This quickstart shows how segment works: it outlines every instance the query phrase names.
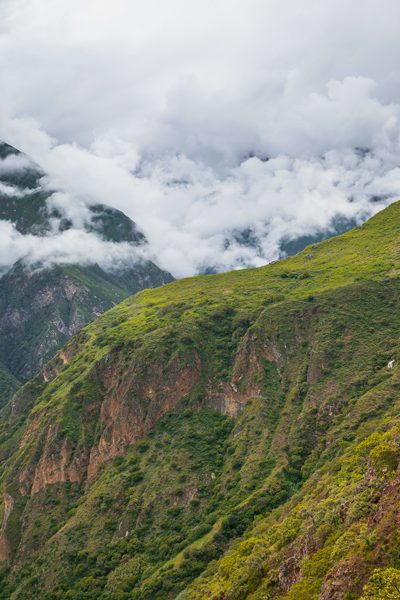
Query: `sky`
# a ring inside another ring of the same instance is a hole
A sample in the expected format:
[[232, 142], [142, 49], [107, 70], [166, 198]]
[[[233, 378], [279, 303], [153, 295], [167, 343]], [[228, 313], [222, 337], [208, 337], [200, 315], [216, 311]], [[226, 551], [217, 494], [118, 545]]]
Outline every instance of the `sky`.
[[[328, 230], [338, 216], [360, 222], [400, 196], [400, 37], [398, 33], [400, 10], [399, 0], [212, 0], [4, 0], [0, 0], [0, 138], [30, 155], [48, 174], [48, 187], [60, 190], [71, 208], [100, 201], [124, 211], [143, 229], [157, 263], [179, 277], [191, 275], [211, 267], [219, 271], [263, 264], [279, 257], [282, 241]], [[242, 245], [239, 232], [250, 232], [254, 245]], [[58, 243], [75, 252], [73, 238], [58, 239]], [[16, 233], [3, 226], [3, 240]]]

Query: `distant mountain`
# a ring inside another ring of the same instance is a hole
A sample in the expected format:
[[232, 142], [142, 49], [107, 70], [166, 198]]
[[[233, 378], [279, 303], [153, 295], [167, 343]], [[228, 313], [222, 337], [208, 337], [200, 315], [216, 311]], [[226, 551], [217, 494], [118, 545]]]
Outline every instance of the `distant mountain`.
[[[43, 186], [41, 182], [46, 175], [40, 168], [25, 155], [9, 145], [0, 142], [0, 185], [0, 206], [0, 220], [12, 221], [19, 232], [25, 234], [43, 235], [55, 230], [61, 232], [71, 228], [74, 224], [57, 208], [48, 203], [54, 192]], [[100, 204], [89, 206], [89, 217], [84, 224], [85, 231], [97, 233], [105, 240], [116, 242], [127, 242], [137, 245], [145, 244], [146, 240], [144, 235], [132, 220], [119, 210]]]
[[0, 409], [10, 400], [13, 395], [18, 389], [20, 387], [20, 383], [3, 364], [0, 363]]
[[[0, 279], [0, 361], [12, 375], [22, 382], [30, 379], [47, 360], [53, 356], [60, 346], [83, 326], [126, 297], [146, 287], [155, 287], [173, 280], [172, 276], [159, 268], [151, 261], [137, 259], [132, 266], [108, 272], [95, 263], [88, 266], [60, 264], [44, 268], [41, 264], [29, 265], [21, 259], [9, 268]], [[18, 232], [42, 237], [50, 233], [62, 232], [73, 227], [72, 221], [49, 202], [53, 192], [48, 190], [42, 183], [44, 172], [26, 156], [8, 144], [0, 143], [0, 220], [12, 222]], [[143, 248], [146, 244], [145, 236], [131, 219], [118, 210], [100, 204], [89, 207], [89, 216], [83, 224], [84, 231], [95, 233], [104, 240], [117, 243], [125, 242], [132, 246], [132, 257], [138, 247]], [[0, 384], [0, 401], [5, 398]]]

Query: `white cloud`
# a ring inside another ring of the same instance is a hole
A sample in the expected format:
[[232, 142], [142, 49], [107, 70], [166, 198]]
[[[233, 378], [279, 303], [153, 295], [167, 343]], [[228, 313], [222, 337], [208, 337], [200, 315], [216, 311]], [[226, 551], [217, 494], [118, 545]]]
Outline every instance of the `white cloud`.
[[[54, 209], [65, 218], [71, 222], [74, 228], [83, 230], [85, 229], [85, 225], [90, 224], [91, 218], [90, 210], [88, 204], [80, 197], [76, 197], [70, 194], [63, 192], [55, 192], [47, 199], [47, 205], [51, 213]], [[54, 224], [56, 232], [58, 229], [58, 218]]]
[[19, 154], [11, 154], [0, 160], [0, 175], [4, 173], [8, 173], [19, 172], [27, 169], [31, 169], [33, 165], [31, 160], [27, 156]]
[[8, 185], [0, 181], [0, 194], [2, 194], [6, 196], [14, 197], [21, 197], [24, 193], [23, 191], [12, 185]]
[[[103, 201], [124, 211], [143, 228], [159, 264], [179, 276], [191, 274], [209, 264], [221, 269], [260, 264], [277, 257], [281, 240], [326, 229], [336, 215], [360, 221], [400, 195], [400, 73], [398, 69], [400, 5], [398, 0], [320, 0], [247, 0], [202, 0], [150, 0], [145, 3], [134, 0], [69, 0], [4, 0], [0, 7], [0, 136], [32, 155], [49, 174], [49, 185], [64, 192], [52, 200], [63, 204], [77, 224], [85, 219], [86, 204]], [[258, 248], [245, 248], [236, 243], [232, 231], [250, 228], [258, 238]]]
[[140, 260], [149, 258], [146, 247], [134, 248], [128, 243], [116, 243], [104, 241], [94, 234], [77, 229], [70, 229], [59, 234], [49, 235], [40, 238], [33, 235], [23, 235], [16, 230], [12, 223], [5, 221], [0, 221], [0, 273], [8, 270], [9, 266], [19, 260], [34, 267], [40, 265], [41, 268], [57, 264], [79, 264], [86, 265], [96, 263], [108, 272], [131, 267]]

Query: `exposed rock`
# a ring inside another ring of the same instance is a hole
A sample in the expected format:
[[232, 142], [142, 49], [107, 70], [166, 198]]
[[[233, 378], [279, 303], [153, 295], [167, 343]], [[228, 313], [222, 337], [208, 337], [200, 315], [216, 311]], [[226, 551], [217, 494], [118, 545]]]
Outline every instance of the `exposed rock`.
[[13, 509], [14, 501], [11, 495], [6, 492], [4, 495], [4, 506], [3, 519], [2, 524], [0, 530], [0, 562], [8, 561], [9, 557], [10, 550], [9, 545], [7, 538], [6, 531], [8, 521], [10, 516]]
[[[103, 428], [98, 444], [91, 449], [88, 470], [88, 479], [92, 478], [104, 462], [124, 453], [128, 446], [147, 433], [163, 414], [171, 410], [184, 396], [188, 394], [198, 379], [200, 372], [200, 359], [195, 355], [192, 365], [181, 365], [178, 359], [165, 370], [159, 366], [153, 370], [151, 378], [138, 385], [134, 378], [127, 377], [125, 381], [106, 396], [101, 405], [100, 414], [100, 422]], [[149, 403], [142, 403], [145, 398], [149, 399]], [[112, 387], [111, 381], [107, 381], [108, 386]]]
[[[44, 438], [44, 448], [39, 460], [37, 463], [29, 463], [21, 473], [19, 477], [21, 495], [35, 494], [41, 490], [44, 486], [62, 482], [80, 483], [86, 474], [88, 458], [88, 452], [84, 449], [77, 455], [74, 454], [74, 449], [72, 444], [68, 437], [63, 437], [61, 442], [59, 434], [60, 429], [58, 424], [53, 423], [49, 423]], [[31, 427], [22, 443], [27, 443], [27, 439], [34, 434], [35, 427]]]

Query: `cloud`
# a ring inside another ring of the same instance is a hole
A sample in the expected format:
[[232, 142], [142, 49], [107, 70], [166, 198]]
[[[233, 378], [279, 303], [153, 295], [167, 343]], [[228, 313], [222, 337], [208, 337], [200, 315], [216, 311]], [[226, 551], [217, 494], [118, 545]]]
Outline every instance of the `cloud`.
[[12, 223], [5, 221], [0, 221], [0, 273], [7, 271], [11, 265], [20, 260], [33, 267], [47, 267], [58, 264], [76, 264], [87, 265], [96, 263], [106, 271], [114, 271], [132, 267], [139, 261], [149, 259], [146, 247], [134, 248], [128, 243], [116, 243], [105, 241], [94, 234], [77, 229], [72, 229], [56, 234], [40, 237], [33, 235], [23, 235], [16, 230]]
[[15, 186], [6, 184], [0, 181], [0, 194], [7, 196], [14, 197], [20, 197], [24, 195], [24, 192]]
[[0, 174], [8, 174], [22, 171], [32, 169], [33, 165], [31, 160], [26, 156], [22, 154], [11, 154], [0, 160]]
[[[87, 204], [101, 202], [121, 209], [142, 227], [159, 264], [177, 276], [190, 275], [209, 266], [222, 270], [262, 264], [279, 256], [282, 240], [328, 230], [337, 216], [359, 222], [400, 196], [400, 73], [398, 69], [400, 4], [395, 0], [320, 1], [264, 0], [204, 2], [178, 0], [114, 1], [13, 0], [0, 6], [0, 64], [2, 96], [0, 100], [0, 136], [29, 153], [49, 175], [48, 186], [65, 194], [53, 197], [79, 225], [85, 218]], [[254, 245], [244, 245], [237, 232], [250, 230]]]
[[[83, 199], [64, 192], [56, 192], [51, 194], [47, 200], [47, 205], [50, 210], [50, 214], [53, 214], [53, 210], [58, 211], [56, 212], [69, 221], [74, 229], [84, 230], [86, 225], [90, 224], [92, 215], [88, 205]], [[55, 219], [56, 223], [53, 224], [58, 227], [58, 223], [59, 219]]]

